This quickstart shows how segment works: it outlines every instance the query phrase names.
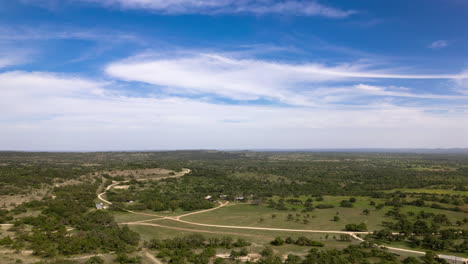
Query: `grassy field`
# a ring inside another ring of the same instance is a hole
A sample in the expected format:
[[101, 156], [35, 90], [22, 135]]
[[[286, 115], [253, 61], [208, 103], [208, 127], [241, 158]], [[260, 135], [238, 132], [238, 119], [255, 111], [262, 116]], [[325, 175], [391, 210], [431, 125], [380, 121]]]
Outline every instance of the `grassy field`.
[[[343, 230], [346, 224], [353, 223], [365, 223], [370, 231], [378, 230], [382, 229], [381, 222], [391, 220], [391, 218], [385, 217], [385, 213], [392, 207], [386, 206], [380, 210], [376, 210], [370, 206], [367, 206], [368, 201], [363, 199], [358, 199], [354, 208], [346, 208], [338, 207], [327, 209], [316, 209], [312, 212], [302, 213], [299, 211], [281, 211], [261, 205], [261, 206], [246, 204], [234, 204], [212, 211], [201, 214], [196, 214], [182, 218], [187, 221], [211, 224], [279, 228], [302, 229], [331, 230]], [[416, 213], [421, 211], [446, 214], [451, 221], [463, 220], [468, 215], [465, 213], [424, 207], [408, 206], [404, 206], [401, 212], [407, 212], [412, 211]], [[342, 200], [342, 197], [326, 197], [325, 202], [330, 204], [337, 203]], [[370, 210], [370, 215], [365, 215], [361, 213], [366, 208]], [[287, 221], [289, 213], [293, 215], [293, 221]], [[340, 220], [336, 222], [332, 220], [334, 216], [338, 216]], [[305, 217], [308, 213], [311, 217]], [[304, 220], [309, 221], [304, 224]]]
[[[381, 243], [381, 245], [385, 246], [394, 247], [412, 250], [423, 251], [428, 251], [421, 248], [416, 248], [410, 247], [408, 243], [403, 241], [397, 241], [399, 242], [385, 243]], [[450, 255], [464, 257], [464, 258], [468, 258], [468, 253], [446, 252], [448, 251], [434, 251], [435, 253], [440, 254]]]
[[462, 220], [467, 217], [468, 217], [468, 213], [462, 212], [458, 212], [446, 210], [437, 209], [433, 208], [425, 207], [410, 206], [406, 205], [408, 206], [404, 206], [401, 208], [401, 212], [406, 213], [411, 211], [417, 213], [420, 211], [428, 212], [436, 214], [445, 214], [452, 223], [454, 223], [458, 220]]
[[[259, 253], [264, 247], [269, 246], [269, 241], [273, 240], [275, 236], [281, 236], [283, 239], [289, 236], [296, 238], [300, 236], [305, 236], [313, 240], [322, 242], [326, 245], [322, 249], [343, 249], [352, 244], [358, 244], [358, 241], [346, 242], [336, 241], [333, 234], [330, 234], [327, 238], [326, 234], [321, 234], [279, 231], [249, 230], [243, 230], [235, 229], [194, 226], [168, 220], [164, 220], [153, 222], [162, 225], [180, 228], [194, 228], [200, 230], [214, 232], [236, 232], [238, 235], [227, 235], [236, 238], [243, 238], [252, 243], [252, 245], [248, 247], [249, 253]], [[224, 234], [215, 234], [183, 231], [151, 226], [130, 226], [131, 229], [141, 234], [143, 240], [149, 240], [153, 238], [161, 239], [178, 237], [197, 233], [202, 234], [207, 238], [214, 237], [221, 237], [226, 235]], [[292, 254], [301, 255], [305, 255], [310, 248], [293, 245], [284, 245], [277, 247], [272, 247], [276, 254], [285, 255]], [[400, 252], [396, 252], [402, 259], [411, 256], [421, 256], [413, 253]], [[231, 250], [219, 249], [217, 253], [227, 253]]]
[[[311, 212], [301, 212], [304, 206], [287, 204], [288, 210], [284, 211], [271, 208], [265, 204], [257, 205], [242, 203], [233, 203], [216, 210], [183, 217], [182, 220], [191, 222], [217, 225], [259, 227], [291, 229], [323, 230], [335, 231], [344, 230], [345, 225], [351, 223], [366, 223], [369, 231], [379, 230], [385, 228], [381, 225], [381, 221], [392, 221], [392, 218], [385, 217], [385, 213], [393, 207], [385, 206], [379, 210], [369, 204], [372, 200], [376, 204], [383, 203], [383, 200], [369, 197], [355, 196], [357, 201], [353, 204], [353, 208], [345, 208], [338, 206], [342, 200], [349, 200], [351, 196], [324, 196], [324, 201], [313, 201], [313, 205], [328, 204], [336, 206], [328, 209], [316, 209]], [[208, 227], [174, 221], [169, 219], [161, 219], [146, 223], [161, 225], [155, 226], [129, 225], [131, 229], [139, 233], [143, 240], [172, 238], [196, 233], [201, 234], [208, 238], [215, 237], [230, 236], [234, 238], [243, 238], [252, 243], [248, 250], [253, 253], [258, 253], [277, 236], [281, 236], [283, 239], [289, 236], [296, 238], [300, 236], [305, 236], [313, 240], [323, 242], [326, 249], [342, 249], [351, 244], [357, 244], [359, 241], [345, 242], [338, 241], [339, 234], [312, 233], [285, 231], [252, 230], [221, 227]], [[453, 223], [466, 217], [466, 213], [424, 207], [410, 206], [404, 206], [400, 209], [403, 213], [424, 211], [436, 214], [445, 214]], [[121, 223], [153, 219], [157, 217], [131, 214], [124, 212], [113, 212], [117, 221]], [[294, 245], [285, 245], [278, 247], [273, 247], [277, 254], [286, 255], [290, 253], [301, 255], [307, 253], [308, 247], [302, 247]], [[166, 216], [174, 216], [188, 213], [180, 210], [160, 212], [145, 211], [145, 213]], [[411, 248], [407, 243], [386, 244], [386, 245], [416, 250], [424, 252], [426, 250], [419, 248]], [[402, 258], [410, 256], [418, 256], [418, 254], [395, 251]], [[466, 256], [466, 254], [455, 254], [451, 252], [437, 252], [444, 254]], [[305, 202], [310, 197], [295, 197]], [[362, 214], [364, 209], [368, 209], [371, 213], [367, 215]], [[340, 221], [332, 221], [334, 216], [338, 216]], [[220, 249], [217, 253], [226, 253], [229, 251]], [[291, 221], [287, 219], [290, 214], [294, 217]], [[280, 197], [274, 197], [275, 201], [279, 201]]]
[[123, 223], [139, 221], [152, 219], [157, 218], [159, 217], [155, 216], [149, 216], [145, 215], [133, 214], [126, 212], [121, 212], [111, 211], [114, 216], [116, 221], [119, 223]]
[[[170, 238], [192, 234], [201, 234], [206, 237], [218, 237], [229, 236], [235, 238], [242, 238], [252, 243], [251, 249], [260, 250], [267, 246], [277, 235], [285, 238], [289, 236], [296, 238], [300, 236], [305, 236], [313, 240], [319, 241], [324, 243], [326, 248], [344, 248], [351, 244], [351, 243], [338, 241], [334, 240], [332, 235], [308, 233], [276, 231], [256, 230], [249, 230], [196, 226], [169, 220], [161, 220], [159, 221], [154, 221], [153, 223], [175, 228], [179, 228], [197, 230], [203, 232], [182, 231], [182, 230], [151, 226], [143, 226], [131, 225], [130, 228], [135, 231], [141, 234], [143, 240], [149, 240], [154, 238], [161, 239]], [[307, 251], [310, 247], [301, 247], [293, 245], [287, 245], [275, 248], [279, 253]], [[202, 231], [211, 232], [213, 233], [206, 233]], [[356, 243], [356, 241], [351, 242]]]
[[[187, 221], [211, 224], [262, 227], [298, 229], [333, 230], [344, 230], [344, 225], [351, 223], [358, 223], [365, 222], [370, 230], [378, 229], [385, 210], [376, 211], [372, 209], [370, 214], [366, 216], [362, 214], [362, 210], [355, 208], [343, 208], [339, 207], [328, 209], [317, 209], [312, 212], [302, 213], [299, 211], [282, 211], [264, 206], [259, 206], [247, 204], [233, 204], [214, 211], [190, 216], [182, 218]], [[336, 222], [332, 220], [334, 216], [339, 216], [340, 220]], [[292, 214], [294, 220], [288, 221], [288, 214]], [[304, 220], [309, 222], [304, 224]]]

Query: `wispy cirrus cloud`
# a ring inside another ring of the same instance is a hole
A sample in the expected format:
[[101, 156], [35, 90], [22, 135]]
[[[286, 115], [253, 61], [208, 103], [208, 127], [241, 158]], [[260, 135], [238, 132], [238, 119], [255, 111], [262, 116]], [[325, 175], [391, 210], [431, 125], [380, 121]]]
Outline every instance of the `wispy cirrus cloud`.
[[418, 94], [387, 87], [364, 85], [365, 81], [380, 79], [455, 80], [466, 78], [466, 74], [402, 74], [390, 69], [374, 69], [373, 65], [355, 63], [341, 64], [332, 66], [314, 63], [296, 64], [248, 58], [237, 58], [215, 53], [196, 53], [161, 57], [153, 55], [142, 55], [126, 60], [114, 62], [106, 66], [105, 70], [108, 75], [121, 80], [141, 82], [158, 86], [170, 94], [200, 94], [215, 95], [236, 100], [253, 100], [266, 99], [293, 105], [315, 105], [320, 104], [321, 98], [315, 96], [317, 91], [330, 91], [324, 97], [329, 96], [335, 91], [365, 95], [396, 97], [409, 97], [431, 99], [460, 99], [459, 95], [450, 96], [446, 95]]
[[[34, 61], [44, 55], [45, 48], [52, 43], [54, 44], [63, 41], [73, 41], [76, 43], [83, 41], [90, 45], [78, 52], [74, 51], [75, 58], [69, 61], [73, 63], [81, 62], [98, 57], [115, 49], [121, 47], [128, 49], [146, 46], [149, 41], [145, 38], [134, 34], [110, 29], [89, 29], [77, 27], [73, 27], [46, 25], [36, 26], [37, 27], [27, 26], [12, 25], [8, 26], [0, 26], [0, 67], [12, 66]], [[49, 55], [54, 56], [54, 54]]]
[[[98, 4], [103, 6], [120, 8], [125, 9], [140, 9], [163, 14], [207, 14], [211, 15], [222, 14], [252, 14], [256, 15], [273, 14], [286, 14], [308, 16], [318, 16], [332, 18], [345, 18], [358, 12], [354, 10], [346, 10], [326, 5], [314, 0], [310, 1], [292, 0], [285, 0], [281, 1], [275, 0], [169, 0], [78, 0], [78, 1]], [[49, 0], [45, 2], [41, 0], [22, 0], [23, 2], [30, 3], [39, 4], [56, 7], [60, 2], [53, 0]]]
[[113, 31], [108, 29], [104, 30], [67, 27], [53, 26], [38, 26], [34, 27], [28, 26], [0, 26], [0, 40], [5, 41], [26, 41], [60, 39], [81, 40], [103, 41], [110, 42], [134, 42], [139, 43], [144, 42], [142, 38], [136, 35], [126, 32]]
[[434, 49], [439, 49], [447, 47], [449, 44], [450, 43], [446, 40], [439, 40], [432, 42], [429, 46], [429, 48]]
[[9, 66], [16, 65], [22, 63], [22, 58], [9, 57], [9, 56], [4, 55], [0, 54], [0, 68], [8, 67]]
[[25, 48], [20, 49], [15, 47], [12, 47], [12, 45], [1, 45], [0, 43], [0, 68], [2, 68], [19, 65], [27, 63], [30, 61], [35, 52], [31, 49]]

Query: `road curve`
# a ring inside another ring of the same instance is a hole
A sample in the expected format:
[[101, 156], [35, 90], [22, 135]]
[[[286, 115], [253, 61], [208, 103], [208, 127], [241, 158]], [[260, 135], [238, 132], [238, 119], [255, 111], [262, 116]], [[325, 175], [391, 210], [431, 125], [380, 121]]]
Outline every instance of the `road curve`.
[[[157, 178], [151, 178], [137, 179], [141, 181], [150, 180], [160, 180], [170, 178], [176, 178], [181, 177], [191, 172], [191, 170], [189, 169], [184, 168], [182, 171], [170, 176]], [[113, 203], [109, 201], [102, 197], [108, 191], [113, 187], [121, 183], [125, 183], [130, 181], [128, 180], [125, 181], [122, 181], [114, 182], [110, 185], [106, 187], [106, 188], [102, 193], [98, 194], [97, 198], [103, 202], [110, 205]], [[139, 213], [128, 211], [132, 213], [138, 214]]]
[[[146, 220], [123, 223], [121, 224], [132, 225], [139, 225], [150, 226], [187, 231], [209, 233], [241, 235], [236, 233], [216, 232], [205, 230], [192, 229], [177, 227], [166, 226], [152, 223], [146, 223], [149, 222], [159, 220], [171, 220], [191, 225], [220, 228], [242, 229], [247, 230], [283, 231], [288, 232], [315, 233], [342, 234], [346, 234], [359, 241], [366, 241], [357, 235], [362, 234], [369, 234], [373, 232], [353, 232], [345, 231], [323, 230], [295, 229], [271, 228], [258, 227], [240, 226], [220, 225], [206, 224], [187, 221], [180, 219], [183, 217], [207, 212], [219, 209], [230, 203], [228, 202], [221, 203], [218, 200], [219, 206], [209, 209], [192, 212], [174, 217], [162, 216], [154, 214], [141, 213], [128, 210], [125, 211], [134, 214], [159, 217], [158, 218]], [[120, 181], [107, 186], [103, 193], [98, 194], [98, 199], [110, 205], [113, 203], [101, 197], [109, 190], [116, 185], [130, 181]], [[376, 246], [396, 251], [425, 255], [425, 252], [405, 249], [392, 247], [381, 246], [376, 244]], [[185, 169], [177, 175], [160, 178], [156, 178], [138, 179], [141, 180], [159, 180], [169, 178], [180, 177], [190, 172], [190, 169]], [[244, 235], [249, 236], [249, 234], [241, 234]]]

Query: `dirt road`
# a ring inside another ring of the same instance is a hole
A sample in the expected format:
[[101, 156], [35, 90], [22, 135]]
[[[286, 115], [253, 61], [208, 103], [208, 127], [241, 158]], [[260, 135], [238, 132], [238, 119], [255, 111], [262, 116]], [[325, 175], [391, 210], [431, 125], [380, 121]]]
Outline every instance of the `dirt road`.
[[[366, 241], [357, 235], [363, 234], [362, 235], [370, 234], [372, 232], [354, 232], [346, 231], [324, 230], [296, 229], [271, 228], [261, 227], [238, 226], [205, 224], [182, 220], [181, 218], [188, 216], [207, 212], [217, 210], [229, 204], [229, 202], [222, 203], [218, 201], [219, 205], [213, 208], [199, 211], [192, 212], [173, 217], [163, 216], [152, 214], [134, 212], [127, 209], [127, 212], [141, 215], [158, 217], [158, 218], [146, 220], [123, 223], [121, 224], [132, 225], [138, 225], [151, 226], [186, 231], [195, 232], [239, 235], [248, 236], [248, 234], [244, 234], [210, 231], [206, 230], [183, 228], [179, 227], [167, 226], [148, 222], [159, 220], [170, 220], [191, 225], [209, 227], [234, 229], [253, 230], [278, 231], [308, 233], [348, 234], [353, 238], [359, 241]], [[390, 250], [425, 255], [425, 252], [405, 249], [392, 247], [384, 247]], [[114, 183], [108, 186], [105, 191], [99, 194], [98, 198], [102, 201], [108, 204], [113, 204], [109, 201], [105, 200], [102, 196], [115, 185], [129, 181], [123, 181]], [[156, 179], [163, 179], [175, 177], [180, 177], [191, 171], [189, 169], [185, 169], [177, 175]], [[142, 180], [149, 180], [147, 179], [139, 179]], [[383, 246], [377, 245], [375, 245], [381, 247]]]

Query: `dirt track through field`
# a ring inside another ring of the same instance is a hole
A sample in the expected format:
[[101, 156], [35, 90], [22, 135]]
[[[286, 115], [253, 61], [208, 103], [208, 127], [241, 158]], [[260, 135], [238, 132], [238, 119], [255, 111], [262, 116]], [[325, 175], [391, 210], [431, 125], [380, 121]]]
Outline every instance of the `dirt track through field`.
[[130, 225], [134, 225], [151, 226], [164, 228], [169, 229], [184, 231], [191, 232], [207, 233], [214, 234], [233, 235], [238, 236], [259, 237], [263, 237], [265, 236], [258, 235], [246, 234], [242, 233], [224, 232], [213, 231], [196, 229], [184, 228], [180, 227], [168, 226], [152, 223], [138, 222], [131, 222], [127, 223], [123, 223], [123, 224]]
[[[186, 224], [199, 226], [221, 228], [251, 230], [278, 231], [292, 232], [311, 233], [345, 234], [346, 234], [357, 240], [362, 242], [366, 241], [357, 235], [361, 234], [363, 235], [373, 233], [371, 232], [354, 232], [344, 231], [322, 230], [296, 229], [269, 228], [259, 227], [240, 226], [220, 225], [206, 224], [187, 221], [180, 219], [187, 216], [188, 216], [207, 212], [217, 210], [229, 204], [229, 202], [225, 202], [223, 203], [218, 201], [219, 205], [213, 208], [199, 211], [192, 212], [172, 217], [153, 214], [142, 213], [126, 210], [129, 213], [141, 215], [159, 217], [153, 219], [138, 221], [123, 223], [121, 224], [132, 225], [136, 225], [151, 226], [176, 230], [194, 232], [235, 235], [246, 236], [255, 236], [257, 235], [224, 232], [220, 232], [197, 229], [184, 228], [171, 226], [167, 226], [153, 223], [146, 223], [159, 220], [170, 220]], [[128, 182], [130, 181], [122, 181], [111, 184], [104, 191], [97, 196], [100, 200], [110, 205], [113, 204], [109, 201], [105, 200], [102, 196], [115, 185], [122, 183]], [[190, 169], [184, 169], [183, 171], [173, 176], [159, 178], [141, 179], [139, 180], [159, 180], [169, 178], [181, 177], [190, 172]], [[425, 252], [405, 249], [392, 247], [384, 247], [390, 250], [425, 255]], [[380, 245], [375, 245], [380, 247]]]

